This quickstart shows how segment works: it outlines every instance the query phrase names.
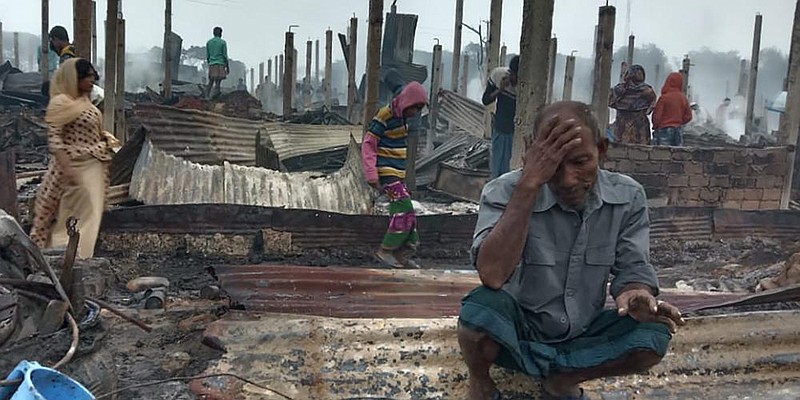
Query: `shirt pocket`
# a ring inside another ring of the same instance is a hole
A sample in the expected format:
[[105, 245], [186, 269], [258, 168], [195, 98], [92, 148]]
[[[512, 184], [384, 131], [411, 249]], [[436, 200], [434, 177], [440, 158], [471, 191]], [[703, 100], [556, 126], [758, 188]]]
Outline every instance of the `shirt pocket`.
[[556, 266], [556, 260], [557, 260], [555, 248], [553, 244], [541, 239], [536, 238], [526, 244], [524, 252], [524, 265], [529, 266], [552, 267]]
[[[607, 295], [607, 289], [610, 271], [616, 260], [616, 250], [614, 245], [607, 244], [587, 248], [585, 254], [585, 263], [586, 267], [583, 275], [587, 290], [586, 294], [588, 299], [596, 309], [603, 309]], [[597, 282], [602, 282], [602, 285], [597, 286]]]

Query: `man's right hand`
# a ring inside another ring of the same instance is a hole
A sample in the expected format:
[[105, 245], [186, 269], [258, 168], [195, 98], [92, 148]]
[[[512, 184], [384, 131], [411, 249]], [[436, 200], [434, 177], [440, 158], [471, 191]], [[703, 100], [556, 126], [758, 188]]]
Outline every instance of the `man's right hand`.
[[572, 119], [561, 121], [557, 115], [542, 125], [534, 138], [526, 138], [526, 150], [523, 161], [523, 178], [519, 182], [528, 182], [537, 188], [547, 183], [555, 174], [567, 153], [580, 145], [582, 132], [580, 125], [576, 120]]

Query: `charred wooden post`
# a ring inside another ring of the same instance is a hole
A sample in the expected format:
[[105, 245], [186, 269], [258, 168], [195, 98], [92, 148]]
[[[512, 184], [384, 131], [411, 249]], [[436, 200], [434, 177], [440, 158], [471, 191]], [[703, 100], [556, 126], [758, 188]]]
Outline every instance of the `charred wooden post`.
[[17, 192], [15, 166], [16, 161], [16, 157], [14, 148], [9, 148], [0, 152], [0, 209], [4, 210], [10, 216], [18, 220], [19, 218], [17, 200]]
[[[485, 63], [485, 75], [487, 80], [492, 70], [500, 65], [499, 60], [500, 41], [502, 22], [502, 0], [491, 0], [489, 28], [489, 35], [486, 46], [487, 52]], [[496, 105], [494, 103], [484, 108], [484, 137], [487, 138], [491, 137], [491, 129], [492, 114], [495, 109]]]
[[92, 0], [73, 0], [73, 32], [74, 30], [73, 42], [78, 56], [88, 60], [92, 59], [91, 53], [92, 35]]
[[792, 198], [792, 194], [800, 189], [800, 177], [794, 174], [798, 167], [797, 148], [800, 144], [798, 132], [800, 128], [800, 0], [796, 4], [791, 42], [789, 66], [789, 72], [787, 78], [787, 96], [785, 110], [781, 123], [780, 129], [781, 143], [791, 147], [787, 157], [787, 172], [782, 194], [781, 203], [782, 210], [788, 208], [789, 202]]
[[3, 42], [4, 38], [3, 37], [3, 31], [2, 22], [0, 22], [0, 64], [4, 64], [5, 60], [3, 53], [4, 49]]
[[349, 38], [349, 48], [347, 65], [348, 71], [348, 78], [347, 113], [348, 117], [351, 121], [355, 121], [355, 107], [358, 95], [355, 77], [356, 68], [357, 46], [357, 35], [358, 19], [354, 17], [350, 19]]
[[742, 97], [746, 96], [747, 92], [748, 78], [748, 64], [747, 60], [743, 59], [740, 62], [740, 68], [738, 85], [737, 92], [737, 96], [742, 96]]
[[92, 14], [91, 18], [92, 28], [91, 51], [91, 61], [93, 65], [97, 65], [98, 52], [97, 48], [98, 44], [97, 37], [97, 18], [96, 1], [92, 0]]
[[633, 60], [635, 48], [635, 36], [631, 34], [628, 38], [628, 42], [627, 55], [626, 61], [628, 66], [632, 66], [633, 64]]
[[125, 63], [126, 57], [125, 53], [126, 43], [126, 22], [124, 18], [117, 18], [117, 48], [115, 66], [116, 66], [115, 81], [115, 93], [114, 98], [115, 102], [114, 113], [114, 135], [124, 144], [127, 138], [126, 136], [125, 103]]
[[438, 116], [439, 112], [438, 93], [442, 86], [443, 75], [442, 64], [442, 46], [439, 44], [435, 44], [433, 50], [433, 60], [430, 93], [430, 98], [429, 102], [430, 106], [429, 121], [429, 129], [426, 136], [425, 149], [426, 153], [433, 150], [433, 143], [437, 130]]
[[[116, 88], [116, 73], [117, 69], [116, 64], [118, 47], [117, 45], [118, 33], [117, 35], [118, 23], [119, 5], [118, 0], [107, 0], [107, 12], [105, 24], [105, 65], [104, 88], [105, 95], [104, 102], [104, 125], [110, 129], [115, 128]], [[118, 133], [114, 132], [115, 136], [119, 139]]]
[[303, 89], [303, 104], [306, 109], [310, 108], [311, 103], [312, 79], [312, 61], [313, 43], [310, 39], [306, 43], [306, 54], [305, 71], [305, 75]]
[[[170, 40], [172, 31], [172, 0], [165, 0], [165, 22], [163, 46], [163, 55], [164, 81], [163, 83], [164, 97], [168, 99], [172, 97], [172, 56]], [[208, 93], [209, 97], [212, 93]]]
[[369, 13], [367, 47], [365, 105], [363, 119], [363, 128], [365, 132], [368, 128], [371, 121], [377, 112], [378, 108], [380, 81], [380, 69], [383, 20], [383, 0], [370, 0], [369, 5]]
[[324, 99], [326, 108], [330, 109], [332, 106], [332, 85], [331, 81], [332, 77], [332, 55], [333, 37], [333, 33], [331, 29], [328, 29], [325, 34], [326, 40], [325, 56]]
[[574, 79], [575, 67], [575, 63], [576, 59], [574, 55], [569, 55], [566, 59], [564, 86], [562, 96], [562, 101], [568, 101], [572, 100], [572, 95]]
[[611, 82], [611, 69], [613, 58], [614, 30], [616, 10], [614, 6], [604, 6], [599, 8], [599, 21], [595, 51], [594, 76], [592, 102], [593, 108], [601, 124], [601, 129], [605, 130], [608, 125], [609, 115], [608, 104]]
[[19, 39], [19, 32], [14, 32], [13, 35], [13, 46], [14, 62], [14, 66], [18, 68], [20, 68], [20, 60]]
[[556, 72], [555, 69], [557, 58], [557, 38], [553, 37], [550, 41], [549, 56], [548, 78], [547, 87], [547, 102], [548, 104], [553, 102], [554, 94], [554, 85]]
[[753, 43], [751, 56], [749, 80], [747, 98], [745, 129], [745, 134], [749, 136], [753, 134], [756, 130], [754, 118], [755, 99], [757, 84], [759, 59], [761, 42], [762, 20], [762, 15], [757, 14], [755, 18]]
[[508, 65], [507, 60], [507, 47], [505, 44], [501, 46], [499, 60], [499, 66], [506, 66]]
[[278, 58], [279, 62], [278, 66], [275, 67], [279, 69], [276, 79], [278, 81], [276, 82], [282, 92], [284, 85], [284, 75], [285, 73], [284, 56], [282, 53]]
[[41, 39], [40, 60], [42, 81], [45, 82], [49, 81], [49, 57], [58, 57], [54, 54], [50, 56], [49, 47], [49, 0], [41, 0]]
[[461, 85], [460, 94], [466, 97], [468, 96], [468, 91], [469, 69], [469, 56], [465, 54], [463, 57], [463, 68], [461, 79]]
[[689, 90], [690, 85], [689, 84], [691, 61], [687, 54], [682, 61], [682, 68], [680, 72], [683, 76], [683, 92], [687, 97], [690, 95]]
[[283, 68], [283, 81], [282, 85], [283, 91], [283, 115], [284, 119], [288, 119], [292, 115], [293, 94], [294, 90], [293, 75], [295, 69], [294, 64], [294, 57], [295, 53], [294, 46], [294, 33], [290, 32], [285, 32], [285, 45], [283, 59], [286, 61], [281, 63]]
[[522, 33], [520, 41], [520, 65], [517, 90], [517, 111], [515, 120], [516, 124], [513, 143], [511, 165], [512, 169], [521, 167], [525, 148], [525, 137], [535, 134], [533, 127], [536, 116], [547, 103], [547, 94], [549, 59], [551, 45], [552, 23], [555, 0], [525, 0], [523, 4], [523, 20]]
[[463, 27], [463, 14], [464, 0], [456, 0], [454, 39], [453, 54], [453, 62], [451, 80], [451, 90], [454, 92], [459, 92], [459, 75], [461, 56], [461, 47]]
[[315, 71], [314, 80], [316, 86], [320, 83], [320, 42], [317, 38], [317, 40], [315, 40]]

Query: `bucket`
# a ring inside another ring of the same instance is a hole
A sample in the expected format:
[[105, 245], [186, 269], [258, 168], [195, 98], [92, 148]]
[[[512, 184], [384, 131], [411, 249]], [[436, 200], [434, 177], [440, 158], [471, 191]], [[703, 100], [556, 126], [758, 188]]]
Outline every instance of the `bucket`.
[[24, 379], [18, 387], [8, 387], [0, 388], [0, 400], [95, 400], [94, 396], [78, 382], [63, 374], [51, 368], [43, 367], [36, 362], [21, 361], [6, 379], [9, 380]]

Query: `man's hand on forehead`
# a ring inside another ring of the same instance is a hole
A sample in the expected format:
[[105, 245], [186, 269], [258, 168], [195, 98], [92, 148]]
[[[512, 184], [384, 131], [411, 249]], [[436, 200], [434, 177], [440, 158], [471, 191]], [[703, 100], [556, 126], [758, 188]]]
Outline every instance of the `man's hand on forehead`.
[[536, 138], [527, 138], [523, 172], [526, 177], [531, 179], [534, 185], [540, 186], [546, 183], [554, 176], [566, 154], [580, 145], [582, 141], [582, 129], [577, 120], [571, 118], [563, 120], [560, 116], [555, 115], [547, 120], [540, 128]]

